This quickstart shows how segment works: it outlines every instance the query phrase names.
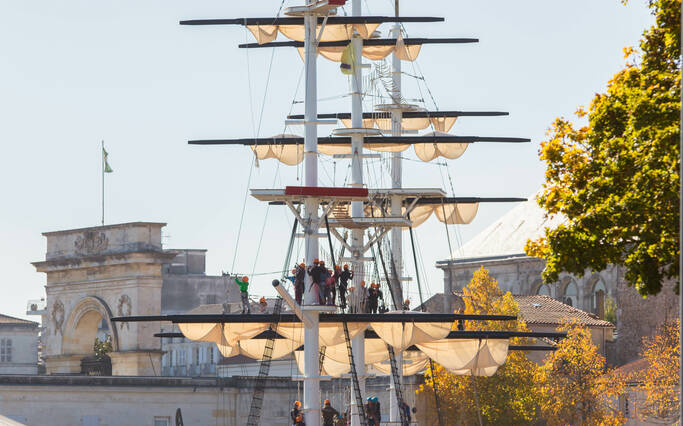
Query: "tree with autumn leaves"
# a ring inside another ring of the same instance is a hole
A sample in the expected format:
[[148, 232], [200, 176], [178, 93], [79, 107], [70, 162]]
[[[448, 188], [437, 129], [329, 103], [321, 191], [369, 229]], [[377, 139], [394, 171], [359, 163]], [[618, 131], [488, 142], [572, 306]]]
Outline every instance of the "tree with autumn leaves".
[[639, 383], [639, 389], [646, 393], [643, 399], [634, 401], [639, 417], [644, 420], [656, 420], [670, 424], [676, 423], [679, 418], [680, 408], [680, 394], [678, 390], [678, 386], [680, 359], [680, 320], [664, 322], [658, 329], [656, 334], [643, 340], [642, 356], [647, 362], [647, 368], [643, 371], [636, 372], [629, 378], [631, 383]]
[[548, 139], [541, 144], [540, 156], [547, 166], [545, 188], [538, 201], [549, 215], [560, 214], [568, 220], [565, 224], [547, 230], [543, 238], [527, 243], [526, 254], [546, 259], [546, 266], [543, 275], [546, 282], [556, 282], [560, 272], [564, 271], [581, 276], [588, 269], [599, 271], [611, 264], [624, 266], [626, 279], [643, 295], [658, 294], [665, 279], [678, 278], [679, 262], [679, 222], [680, 60], [681, 0], [647, 0], [656, 23], [644, 33], [639, 48], [625, 48], [627, 65], [609, 81], [606, 93], [596, 94], [587, 111], [580, 108], [576, 114], [588, 122], [580, 128], [566, 118], [558, 118], [553, 124]]
[[[591, 340], [589, 331], [575, 323], [567, 323], [563, 328], [569, 335], [558, 344], [557, 350], [549, 355], [542, 367], [529, 360], [523, 351], [510, 351], [506, 361], [492, 377], [482, 377], [455, 375], [437, 364], [433, 376], [428, 370], [425, 374], [425, 384], [417, 391], [428, 406], [419, 413], [424, 424], [436, 424], [435, 391], [438, 397], [444, 423], [451, 425], [473, 425], [477, 424], [514, 425], [535, 424], [541, 420], [550, 425], [579, 424], [620, 424], [624, 421], [618, 413], [610, 409], [610, 404], [621, 389], [620, 382], [605, 379], [605, 359], [598, 352]], [[519, 307], [510, 293], [501, 291], [497, 282], [484, 268], [479, 268], [463, 292], [465, 306], [463, 314], [484, 314], [519, 315]], [[494, 330], [529, 331], [523, 319], [519, 318], [515, 321], [465, 321], [465, 330]], [[511, 344], [527, 343], [518, 339], [512, 339]]]
[[[492, 377], [479, 377], [456, 375], [437, 364], [434, 373], [435, 381], [428, 370], [425, 374], [425, 384], [417, 391], [427, 403], [428, 408], [417, 413], [431, 418], [422, 418], [421, 424], [436, 424], [434, 390], [438, 396], [444, 424], [455, 425], [468, 425], [479, 424], [480, 419], [484, 424], [510, 425], [533, 424], [537, 417], [536, 408], [538, 404], [534, 384], [536, 364], [529, 360], [523, 352], [512, 351], [505, 362]], [[465, 307], [463, 313], [468, 314], [484, 314], [517, 315], [520, 311], [510, 292], [503, 293], [498, 286], [497, 282], [483, 267], [476, 272], [468, 285], [463, 291]], [[529, 331], [522, 319], [514, 321], [466, 321], [464, 325], [466, 330], [494, 330]]]
[[557, 349], [549, 355], [545, 362], [538, 370], [536, 376], [536, 386], [539, 397], [540, 414], [548, 425], [619, 425], [624, 423], [625, 419], [615, 403], [624, 388], [624, 380], [619, 376], [606, 370], [606, 360], [597, 350], [591, 339], [590, 331], [575, 321], [567, 320], [559, 330], [567, 333], [567, 338], [562, 340]]

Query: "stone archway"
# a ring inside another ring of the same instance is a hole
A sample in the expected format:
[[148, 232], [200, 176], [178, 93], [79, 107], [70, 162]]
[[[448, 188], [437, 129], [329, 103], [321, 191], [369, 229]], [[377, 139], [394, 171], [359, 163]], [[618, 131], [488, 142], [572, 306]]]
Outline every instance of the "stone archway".
[[64, 355], [77, 356], [85, 356], [94, 354], [93, 346], [97, 333], [99, 325], [103, 319], [107, 323], [112, 339], [112, 345], [113, 351], [119, 351], [119, 345], [117, 331], [110, 319], [113, 316], [106, 302], [99, 298], [94, 296], [87, 296], [79, 301], [72, 310], [64, 326], [64, 334], [62, 340], [62, 352]]

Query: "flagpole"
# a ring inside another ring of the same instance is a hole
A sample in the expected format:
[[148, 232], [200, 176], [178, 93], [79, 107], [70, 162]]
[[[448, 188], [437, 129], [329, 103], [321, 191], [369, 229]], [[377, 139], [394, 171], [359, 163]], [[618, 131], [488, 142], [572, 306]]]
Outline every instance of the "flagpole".
[[104, 201], [105, 203], [104, 194], [104, 187], [105, 165], [105, 159], [104, 152], [103, 139], [101, 142], [101, 151], [100, 153], [102, 162], [101, 166], [102, 176], [102, 194], [101, 192], [102, 200], [102, 210], [101, 223], [103, 227], [104, 225]]

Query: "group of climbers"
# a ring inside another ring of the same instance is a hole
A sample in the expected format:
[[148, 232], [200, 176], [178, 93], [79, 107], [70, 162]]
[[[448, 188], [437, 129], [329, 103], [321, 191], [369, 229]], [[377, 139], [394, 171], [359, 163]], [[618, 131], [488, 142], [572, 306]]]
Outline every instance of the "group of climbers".
[[346, 309], [346, 295], [349, 281], [353, 278], [353, 274], [348, 265], [344, 265], [342, 269], [339, 265], [335, 266], [334, 271], [326, 268], [324, 261], [315, 259], [312, 265], [306, 267], [305, 263], [301, 263], [295, 266], [292, 270], [295, 293], [295, 299], [297, 303], [302, 304], [305, 293], [305, 278], [307, 273], [311, 278], [312, 283], [308, 291], [313, 293], [316, 304], [333, 306], [337, 304], [335, 302], [338, 292], [340, 302], [339, 306], [344, 310]]
[[[323, 422], [322, 423], [323, 426], [346, 426], [348, 422], [346, 414], [342, 415], [334, 408], [331, 405], [330, 401], [326, 399], [321, 410], [322, 418]], [[290, 415], [293, 426], [305, 426], [303, 418], [303, 413], [301, 409], [301, 401], [295, 401], [292, 410], [290, 411]]]
[[[325, 399], [321, 412], [323, 426], [340, 426], [349, 424], [349, 409], [343, 415], [331, 405], [329, 399]], [[375, 396], [368, 397], [364, 406], [368, 426], [380, 426], [381, 422], [381, 408], [379, 399]], [[292, 422], [292, 426], [305, 426], [303, 418], [303, 413], [300, 401], [295, 401], [292, 409], [290, 415]], [[401, 401], [399, 408], [403, 411], [406, 419], [410, 419], [410, 408], [405, 402]]]
[[[349, 302], [349, 313], [384, 313], [388, 311], [384, 302], [384, 295], [378, 283], [372, 283], [367, 288], [365, 281], [361, 281], [358, 291], [353, 286], [349, 287], [349, 283], [353, 278], [353, 272], [348, 265], [343, 265], [343, 269], [336, 265], [334, 271], [326, 269], [324, 261], [315, 259], [313, 264], [307, 268], [304, 263], [297, 264], [291, 271], [293, 275], [291, 279], [294, 285], [296, 302], [302, 304], [305, 291], [305, 278], [307, 273], [311, 277], [312, 283], [308, 291], [313, 292], [316, 300], [316, 304], [334, 306], [337, 293], [339, 294], [339, 305], [343, 312], [347, 310], [347, 291]], [[241, 314], [251, 314], [248, 290], [250, 279], [246, 276], [242, 277], [234, 276], [235, 281], [239, 287], [242, 307]], [[267, 310], [267, 302], [263, 296], [259, 301], [259, 310], [264, 314]], [[402, 305], [402, 310], [410, 310], [410, 300], [406, 299]], [[382, 305], [378, 304], [381, 299]]]

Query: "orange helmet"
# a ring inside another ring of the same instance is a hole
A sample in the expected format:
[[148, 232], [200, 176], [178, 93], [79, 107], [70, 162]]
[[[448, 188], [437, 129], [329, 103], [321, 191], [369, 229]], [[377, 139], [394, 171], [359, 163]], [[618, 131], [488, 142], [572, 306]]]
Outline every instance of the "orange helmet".
[[351, 288], [350, 286], [348, 290], [351, 292], [354, 291], [355, 287], [351, 286]]
[[302, 264], [301, 262], [299, 266], [303, 268], [304, 266], [305, 268], [305, 263], [302, 262]]
[[349, 268], [348, 264], [346, 264], [342, 267], [345, 269], [348, 269]]
[[325, 262], [321, 260], [319, 263], [321, 266], [325, 265]]
[[410, 299], [407, 299], [403, 302], [406, 304], [410, 304]]
[[248, 282], [249, 280], [250, 279], [246, 276], [244, 276], [243, 278], [242, 276], [242, 281], [244, 282]]
[[297, 400], [297, 401], [294, 402], [294, 404], [296, 407], [300, 407], [301, 406], [301, 402]]
[[329, 399], [325, 399], [324, 401], [324, 405], [326, 405], [330, 404], [330, 400]]
[[340, 266], [338, 265], [336, 265], [335, 268], [335, 270], [340, 270]]
[[291, 272], [294, 274], [296, 274], [296, 269], [292, 269]]
[[361, 281], [361, 286], [365, 287], [366, 284], [365, 281]]
[[263, 296], [262, 296], [259, 301], [261, 303], [266, 303], [266, 298]]
[[319, 263], [319, 259], [315, 258], [313, 262], [315, 264]]

